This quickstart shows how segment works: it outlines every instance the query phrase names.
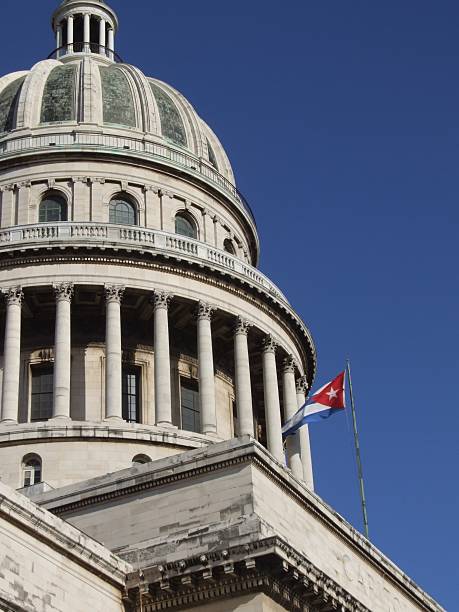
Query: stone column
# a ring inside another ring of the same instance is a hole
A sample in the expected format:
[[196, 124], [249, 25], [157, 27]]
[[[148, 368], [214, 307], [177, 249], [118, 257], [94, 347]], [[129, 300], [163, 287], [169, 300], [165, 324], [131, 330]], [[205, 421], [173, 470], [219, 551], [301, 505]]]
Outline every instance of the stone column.
[[238, 317], [234, 333], [234, 346], [236, 401], [238, 420], [238, 436], [247, 435], [254, 436], [254, 425], [252, 399], [251, 382], [250, 367], [248, 345], [248, 332], [251, 324], [243, 319], [242, 317]]
[[[299, 431], [300, 447], [301, 459], [303, 467], [303, 479], [307, 486], [312, 490], [314, 490], [314, 483], [312, 465], [311, 451], [308, 426], [304, 425]], [[300, 408], [306, 403], [306, 392], [308, 388], [307, 377], [303, 376], [298, 379], [296, 384], [297, 402], [298, 408]]]
[[108, 32], [108, 56], [110, 59], [114, 59], [114, 29], [111, 27], [109, 27]]
[[53, 418], [61, 418], [70, 419], [70, 390], [71, 368], [71, 302], [73, 294], [73, 285], [70, 283], [62, 283], [54, 287], [56, 299], [55, 342], [54, 356], [53, 407]]
[[280, 404], [275, 353], [276, 353], [277, 345], [272, 336], [268, 335], [263, 342], [263, 370], [264, 392], [265, 415], [268, 449], [275, 459], [281, 463], [285, 463], [282, 438]]
[[122, 353], [121, 330], [121, 304], [122, 298], [125, 288], [121, 286], [105, 286], [106, 306], [106, 399], [106, 419], [115, 420], [122, 420]]
[[215, 382], [211, 326], [211, 320], [214, 307], [204, 302], [199, 302], [197, 315], [198, 353], [199, 393], [201, 425], [201, 432], [204, 434], [216, 434], [217, 430], [216, 423], [216, 407]]
[[59, 58], [61, 54], [62, 50], [61, 51], [62, 43], [62, 28], [61, 24], [60, 24], [56, 26], [56, 47], [57, 51], [56, 54], [57, 58]]
[[73, 53], [74, 33], [74, 16], [70, 15], [67, 20], [67, 52], [69, 53]]
[[99, 49], [99, 53], [103, 55], [106, 55], [106, 22], [104, 19], [100, 19], [99, 24], [99, 43], [100, 47]]
[[5, 423], [17, 423], [18, 419], [18, 408], [20, 365], [21, 331], [21, 315], [23, 296], [22, 287], [13, 287], [5, 291], [6, 302], [7, 306], [4, 346], [4, 367], [2, 397], [2, 410], [1, 421]]
[[169, 331], [168, 310], [170, 301], [172, 297], [168, 292], [156, 292], [153, 297], [154, 309], [154, 360], [155, 398], [155, 421], [157, 425], [168, 426], [172, 426], [171, 376], [170, 359]]
[[[293, 356], [289, 356], [284, 360], [283, 369], [283, 400], [285, 421], [291, 418], [298, 410], [298, 405], [296, 393], [295, 374], [295, 365]], [[303, 480], [303, 469], [300, 452], [300, 445], [299, 434], [297, 431], [295, 434], [287, 437], [286, 442], [286, 452], [289, 467], [296, 478]]]
[[85, 13], [84, 16], [84, 45], [83, 49], [87, 54], [90, 50], [90, 21], [91, 17], [89, 13]]

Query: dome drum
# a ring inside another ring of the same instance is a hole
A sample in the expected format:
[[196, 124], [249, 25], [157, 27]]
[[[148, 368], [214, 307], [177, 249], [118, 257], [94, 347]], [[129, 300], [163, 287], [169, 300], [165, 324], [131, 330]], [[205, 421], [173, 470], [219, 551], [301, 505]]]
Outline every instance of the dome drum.
[[287, 464], [295, 476], [313, 487], [308, 431], [304, 428], [283, 446], [281, 426], [302, 405], [315, 374], [315, 349], [310, 333], [277, 286], [256, 267], [259, 257], [259, 241], [253, 212], [237, 188], [231, 165], [221, 142], [184, 96], [171, 86], [118, 59], [115, 52], [116, 14], [101, 0], [65, 0], [52, 17], [57, 50], [30, 70], [0, 77], [0, 288], [5, 296], [0, 311], [0, 461], [3, 478], [14, 487], [60, 486], [138, 463], [239, 436], [251, 436], [267, 447], [276, 462]]
[[[126, 447], [120, 449], [116, 466], [122, 460], [129, 464], [135, 445], [139, 446], [139, 453], [146, 452], [145, 439], [162, 437], [159, 445], [171, 448], [171, 453], [237, 435], [242, 406], [236, 402], [238, 351], [234, 338], [243, 333], [251, 359], [250, 388], [255, 437], [264, 445], [269, 445], [269, 415], [263, 401], [265, 368], [263, 358], [264, 350], [275, 351], [274, 370], [280, 390], [285, 384], [283, 378], [288, 367], [293, 379], [302, 378], [302, 359], [294, 342], [286, 341], [285, 329], [275, 319], [222, 288], [205, 289], [201, 281], [188, 281], [186, 289], [164, 276], [164, 272], [154, 275], [162, 281], [162, 286], [148, 275], [158, 288], [151, 290], [109, 284], [121, 277], [113, 270], [105, 285], [81, 284], [81, 274], [56, 276], [53, 285], [36, 285], [33, 279], [24, 279], [20, 289], [8, 288], [4, 290], [6, 302], [0, 316], [0, 329], [8, 333], [8, 310], [20, 304], [22, 312], [19, 377], [22, 381], [17, 416], [8, 410], [8, 398], [3, 387], [1, 412], [3, 424], [0, 428], [0, 459], [8, 452], [13, 437], [18, 454], [33, 440], [35, 451], [41, 456], [50, 456], [49, 445], [58, 433], [60, 419], [70, 428], [65, 434], [70, 454], [81, 453], [80, 446], [92, 438], [104, 438], [104, 423], [110, 433], [109, 441], [126, 442]], [[56, 414], [56, 368], [62, 356], [57, 339], [60, 314], [59, 305], [64, 300], [71, 312], [71, 341], [68, 347], [72, 370], [68, 390], [68, 414]], [[118, 346], [123, 384], [119, 414], [114, 415], [108, 398], [111, 393], [109, 319], [113, 295], [118, 306], [118, 324], [121, 335]], [[167, 343], [170, 403], [171, 408], [162, 427], [158, 427], [158, 399], [164, 380], [158, 380], [158, 370], [164, 362], [164, 354], [156, 336], [158, 311], [166, 312], [170, 339]], [[82, 479], [86, 474], [103, 474], [106, 466], [87, 465], [82, 460], [79, 466], [59, 476], [48, 462], [42, 466], [45, 481], [53, 487]], [[9, 384], [8, 360], [12, 357], [5, 352], [0, 370], [3, 385]], [[210, 399], [202, 397], [207, 384], [213, 389], [214, 412], [206, 404]], [[202, 362], [209, 358], [213, 380], [206, 382]], [[211, 357], [203, 350], [202, 337], [206, 334], [212, 348]], [[16, 474], [4, 474], [11, 486], [19, 487]], [[168, 452], [150, 448], [150, 456], [157, 458]], [[279, 410], [284, 411], [285, 394], [279, 396]], [[60, 266], [60, 272], [69, 272], [74, 265]], [[7, 338], [0, 332], [0, 343], [7, 345]], [[138, 285], [148, 286], [139, 273]], [[175, 284], [176, 295], [168, 293]], [[214, 297], [218, 307], [207, 300]], [[45, 266], [41, 269], [52, 280]]]

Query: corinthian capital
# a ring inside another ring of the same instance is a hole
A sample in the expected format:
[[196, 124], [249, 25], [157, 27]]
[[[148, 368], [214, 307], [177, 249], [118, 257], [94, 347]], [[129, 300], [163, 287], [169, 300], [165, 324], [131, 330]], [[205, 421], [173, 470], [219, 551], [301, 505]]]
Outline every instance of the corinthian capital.
[[108, 303], [112, 302], [121, 303], [125, 289], [125, 286], [115, 285], [105, 285], [105, 292], [106, 302]]
[[284, 373], [294, 373], [295, 371], [295, 361], [293, 355], [289, 355], [284, 359], [283, 364], [283, 369]]
[[71, 302], [74, 292], [74, 287], [73, 283], [60, 283], [53, 286], [54, 291], [55, 295], [56, 301], [66, 301]]
[[307, 379], [307, 375], [306, 377], [305, 375], [300, 377], [296, 380], [296, 389], [298, 393], [303, 393], [307, 394], [309, 387]]
[[13, 305], [21, 305], [24, 297], [22, 287], [18, 286], [16, 287], [12, 287], [2, 290], [5, 297], [6, 302], [8, 306]]
[[203, 301], [200, 301], [197, 308], [197, 316], [198, 320], [202, 319], [211, 321], [212, 316], [213, 312], [215, 311], [215, 307], [214, 306]]
[[276, 352], [278, 345], [273, 336], [272, 335], [268, 335], [264, 338], [262, 346], [263, 348], [263, 352], [268, 353], [266, 352], [274, 353]]
[[235, 335], [240, 334], [245, 335], [247, 336], [250, 328], [252, 327], [252, 323], [244, 319], [240, 316], [238, 316], [236, 320], [236, 325], [235, 323], [234, 331]]
[[164, 291], [157, 291], [152, 294], [151, 301], [153, 304], [155, 309], [162, 308], [168, 309], [170, 302], [173, 298], [173, 296], [171, 293]]

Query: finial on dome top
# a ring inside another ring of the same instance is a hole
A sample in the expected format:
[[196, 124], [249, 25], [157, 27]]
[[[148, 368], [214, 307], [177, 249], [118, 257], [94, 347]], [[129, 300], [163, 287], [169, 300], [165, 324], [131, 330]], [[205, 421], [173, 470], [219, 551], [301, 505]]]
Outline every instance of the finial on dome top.
[[56, 37], [56, 50], [52, 55], [57, 58], [78, 53], [90, 53], [102, 55], [112, 60], [116, 59], [115, 48], [115, 35], [118, 28], [118, 20], [116, 14], [107, 4], [104, 0], [63, 0], [52, 16], [52, 27]]

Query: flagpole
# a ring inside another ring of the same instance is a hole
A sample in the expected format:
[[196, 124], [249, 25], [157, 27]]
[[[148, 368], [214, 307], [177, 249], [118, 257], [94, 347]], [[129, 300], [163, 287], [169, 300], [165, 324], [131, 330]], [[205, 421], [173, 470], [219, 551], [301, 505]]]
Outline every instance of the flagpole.
[[350, 361], [348, 358], [346, 369], [348, 378], [353, 424], [354, 438], [356, 454], [358, 475], [362, 508], [365, 537], [369, 540], [369, 531], [367, 509], [365, 494], [363, 472], [360, 448], [355, 407], [351, 375]]

